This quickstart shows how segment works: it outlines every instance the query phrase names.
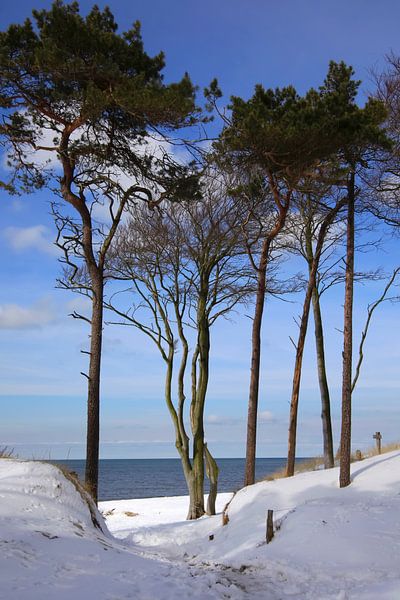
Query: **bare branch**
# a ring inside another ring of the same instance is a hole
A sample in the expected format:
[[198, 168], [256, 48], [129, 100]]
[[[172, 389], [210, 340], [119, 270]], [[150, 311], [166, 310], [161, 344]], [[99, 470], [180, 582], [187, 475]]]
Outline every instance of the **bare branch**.
[[400, 271], [400, 266], [394, 270], [381, 295], [378, 299], [368, 306], [367, 313], [367, 317], [365, 325], [361, 335], [361, 339], [359, 347], [359, 356], [351, 388], [352, 394], [359, 378], [361, 367], [363, 360], [364, 356], [363, 351], [371, 320], [374, 312], [379, 305], [383, 302], [388, 299], [387, 294], [389, 290], [393, 284], [397, 276]]

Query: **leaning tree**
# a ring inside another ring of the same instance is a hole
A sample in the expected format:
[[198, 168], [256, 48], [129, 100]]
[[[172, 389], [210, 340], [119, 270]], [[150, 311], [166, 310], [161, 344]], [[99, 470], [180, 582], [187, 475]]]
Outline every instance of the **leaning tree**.
[[[351, 102], [353, 98], [348, 98], [346, 85], [342, 82], [345, 65], [332, 62], [329, 67], [327, 78], [319, 90], [310, 89], [302, 98], [292, 86], [280, 89], [265, 89], [260, 85], [256, 86], [254, 95], [247, 101], [235, 96], [231, 100], [231, 117], [225, 117], [225, 125], [216, 147], [222, 157], [222, 161], [231, 168], [233, 164], [246, 174], [245, 179], [251, 182], [258, 177], [265, 189], [267, 224], [263, 233], [263, 242], [258, 264], [254, 264], [257, 275], [257, 288], [252, 331], [252, 347], [248, 412], [245, 485], [254, 483], [255, 473], [256, 435], [261, 351], [261, 329], [265, 298], [267, 269], [273, 244], [285, 225], [294, 194], [302, 179], [320, 163], [336, 154], [348, 137], [347, 102]], [[208, 91], [208, 97], [215, 103], [221, 92], [214, 83]]]
[[[324, 257], [324, 253], [334, 242], [328, 236], [342, 208], [346, 205], [347, 199], [346, 195], [336, 192], [329, 183], [317, 192], [311, 193], [313, 182], [305, 180], [304, 185], [308, 192], [297, 194], [296, 203], [298, 211], [297, 222], [294, 226], [295, 234], [299, 240], [300, 252], [306, 257], [309, 272], [302, 313], [299, 323], [299, 334], [295, 345], [296, 353], [291, 395], [286, 476], [293, 476], [295, 465], [298, 410], [303, 357], [308, 325], [310, 308], [312, 302], [314, 310], [315, 331], [318, 371], [322, 405], [321, 415], [323, 424], [324, 460], [326, 468], [333, 466], [333, 444], [330, 411], [329, 393], [326, 376], [323, 343], [322, 322], [319, 303], [318, 285], [321, 272], [320, 265]], [[337, 241], [337, 234], [333, 239]], [[342, 237], [341, 231], [338, 238]]]
[[[49, 10], [33, 11], [34, 21], [28, 19], [21, 25], [13, 25], [0, 34], [0, 105], [2, 112], [0, 128], [1, 141], [7, 152], [10, 178], [1, 185], [11, 192], [32, 191], [47, 185], [53, 190], [64, 208], [56, 207], [59, 230], [58, 242], [64, 252], [70, 286], [89, 294], [92, 300], [88, 379], [86, 482], [93, 496], [97, 500], [99, 432], [100, 373], [106, 257], [127, 205], [138, 198], [153, 202], [154, 195], [164, 197], [176, 192], [176, 174], [182, 175], [180, 167], [156, 169], [154, 160], [144, 147], [149, 134], [171, 131], [191, 123], [195, 117], [194, 90], [187, 74], [179, 83], [165, 84], [161, 73], [164, 66], [163, 53], [151, 58], [144, 50], [138, 21], [127, 32], [119, 33], [114, 17], [108, 8], [101, 12], [96, 5], [85, 17], [80, 15], [78, 2], [65, 5], [57, 0]], [[100, 221], [96, 220], [101, 212], [107, 214]], [[72, 216], [65, 208], [72, 209]]]
[[[324, 134], [328, 133], [332, 143], [330, 155], [324, 158], [334, 159], [336, 166], [336, 179], [330, 180], [341, 192], [332, 205], [323, 207], [325, 214], [320, 224], [313, 252], [309, 247], [310, 263], [310, 270], [297, 345], [290, 413], [287, 476], [293, 475], [294, 471], [298, 404], [300, 385], [301, 367], [310, 306], [326, 232], [341, 209], [346, 207], [346, 255], [343, 348], [341, 437], [340, 454], [340, 487], [350, 484], [351, 425], [352, 361], [352, 329], [356, 203], [361, 187], [355, 183], [361, 172], [372, 165], [377, 149], [388, 146], [388, 140], [380, 126], [386, 114], [382, 102], [370, 99], [362, 109], [356, 103], [357, 92], [360, 82], [353, 79], [354, 70], [343, 63], [338, 64], [331, 62], [327, 77], [319, 90], [318, 104], [324, 117]], [[319, 167], [315, 180], [323, 181], [322, 173]]]

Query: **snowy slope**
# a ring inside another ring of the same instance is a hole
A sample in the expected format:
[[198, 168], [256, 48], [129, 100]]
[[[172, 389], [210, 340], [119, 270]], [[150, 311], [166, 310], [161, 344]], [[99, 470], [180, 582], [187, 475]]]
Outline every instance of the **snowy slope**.
[[[400, 452], [394, 452], [352, 464], [352, 485], [345, 489], [338, 489], [338, 469], [300, 474], [292, 478], [260, 483], [243, 489], [236, 494], [228, 509], [229, 524], [222, 527], [221, 516], [201, 520], [197, 522], [167, 523], [157, 527], [142, 514], [142, 522], [123, 517], [118, 511], [118, 502], [103, 503], [106, 510], [115, 510], [108, 518], [108, 526], [119, 537], [139, 545], [149, 553], [165, 556], [177, 561], [185, 558], [193, 564], [221, 564], [242, 571], [242, 582], [255, 592], [264, 581], [265, 598], [354, 599], [400, 600]], [[265, 545], [265, 520], [267, 509], [273, 509], [278, 530], [272, 543]], [[124, 510], [141, 512], [136, 500], [124, 505]], [[208, 540], [212, 533], [215, 539]], [[163, 506], [159, 500], [158, 509]]]
[[[127, 600], [163, 600], [192, 598], [196, 599], [243, 598], [242, 591], [226, 578], [220, 578], [217, 573], [200, 570], [139, 556], [132, 547], [128, 547], [93, 525], [91, 515], [87, 505], [71, 482], [67, 480], [57, 468], [49, 464], [0, 459], [0, 600]], [[193, 577], [197, 582], [193, 588]]]
[[[222, 526], [221, 515], [186, 523], [187, 497], [108, 502], [100, 504], [108, 526], [114, 537], [107, 531], [99, 513], [92, 514], [73, 484], [54, 466], [42, 463], [0, 459], [0, 600], [171, 600], [201, 599], [310, 600], [400, 600], [400, 451], [353, 464], [353, 485], [341, 491], [337, 485], [338, 469], [301, 474], [292, 478], [260, 483], [243, 489], [234, 496], [228, 508], [229, 524]], [[271, 544], [265, 544], [265, 516], [268, 508], [273, 509], [279, 528]], [[220, 509], [231, 495], [223, 495], [219, 499]], [[99, 525], [93, 525], [93, 516]]]

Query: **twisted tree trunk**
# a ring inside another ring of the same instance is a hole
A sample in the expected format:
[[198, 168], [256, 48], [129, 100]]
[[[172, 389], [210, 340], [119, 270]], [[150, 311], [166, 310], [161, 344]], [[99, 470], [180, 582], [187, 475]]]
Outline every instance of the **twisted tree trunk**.
[[[197, 315], [198, 343], [197, 345], [196, 354], [198, 349], [198, 361], [199, 371], [195, 395], [192, 399], [191, 412], [191, 421], [193, 437], [193, 458], [192, 462], [193, 478], [191, 485], [193, 496], [190, 501], [188, 519], [197, 519], [205, 513], [204, 500], [204, 456], [205, 452], [204, 435], [204, 408], [208, 384], [209, 374], [209, 363], [210, 341], [209, 326], [207, 318], [207, 298], [208, 292], [207, 285], [203, 282], [207, 280], [206, 276], [200, 287]], [[194, 367], [195, 371], [191, 370], [194, 377], [196, 383], [196, 361]], [[192, 388], [194, 392], [193, 380], [192, 382]]]

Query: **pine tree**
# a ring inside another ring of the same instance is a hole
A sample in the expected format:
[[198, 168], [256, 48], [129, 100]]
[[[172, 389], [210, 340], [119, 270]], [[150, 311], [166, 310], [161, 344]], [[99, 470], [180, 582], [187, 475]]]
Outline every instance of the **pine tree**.
[[[100, 372], [103, 318], [103, 302], [107, 253], [127, 204], [138, 198], [154, 202], [150, 178], [168, 195], [168, 180], [177, 192], [173, 179], [180, 167], [170, 169], [165, 188], [165, 178], [156, 167], [156, 162], [143, 148], [148, 134], [155, 130], [167, 132], [191, 124], [197, 116], [194, 100], [194, 89], [187, 74], [179, 83], [163, 84], [164, 57], [162, 53], [152, 58], [145, 52], [138, 21], [127, 31], [121, 34], [109, 8], [102, 11], [95, 5], [85, 18], [80, 15], [78, 2], [67, 4], [57, 0], [49, 10], [33, 11], [33, 21], [28, 19], [21, 25], [13, 25], [0, 34], [0, 106], [2, 110], [1, 142], [7, 148], [11, 179], [1, 185], [11, 192], [32, 191], [48, 184], [67, 206], [73, 207], [75, 216], [61, 217], [59, 243], [63, 248], [67, 264], [71, 267], [70, 284], [90, 293], [92, 304], [88, 381], [88, 403], [86, 483], [97, 500], [99, 437]], [[108, 228], [95, 223], [92, 211], [94, 203], [109, 205], [109, 218]], [[78, 255], [83, 261], [86, 279], [83, 283], [77, 280], [78, 267], [70, 258]], [[41, 165], [40, 157], [43, 152], [50, 153], [59, 162], [55, 168], [53, 161]], [[124, 186], [126, 178], [130, 183]]]
[[[261, 330], [266, 288], [266, 275], [271, 250], [274, 240], [283, 229], [292, 201], [293, 194], [302, 179], [314, 170], [317, 165], [339, 154], [342, 161], [346, 161], [345, 154], [358, 143], [377, 142], [381, 135], [378, 126], [382, 119], [383, 111], [381, 103], [370, 100], [364, 112], [355, 105], [355, 98], [359, 83], [352, 80], [353, 70], [344, 64], [331, 62], [324, 84], [317, 90], [312, 89], [302, 98], [292, 86], [273, 90], [257, 85], [253, 96], [247, 101], [237, 97], [231, 99], [231, 120], [226, 125], [216, 146], [222, 156], [222, 162], [244, 173], [244, 179], [251, 183], [257, 177], [265, 191], [266, 221], [270, 225], [265, 231], [257, 271], [257, 288], [252, 333], [252, 347], [247, 436], [245, 485], [254, 483], [255, 472], [256, 436], [260, 367]], [[218, 91], [215, 87], [209, 91], [217, 95]]]

